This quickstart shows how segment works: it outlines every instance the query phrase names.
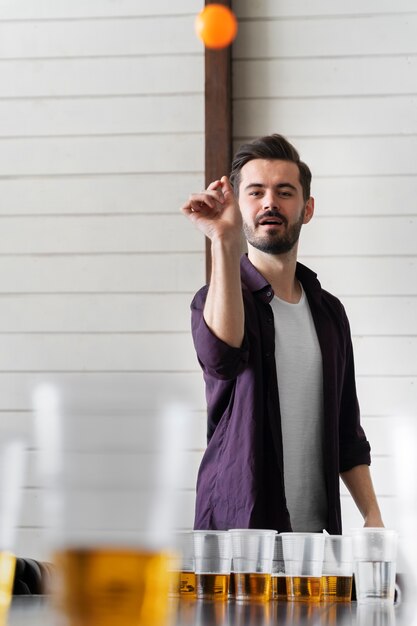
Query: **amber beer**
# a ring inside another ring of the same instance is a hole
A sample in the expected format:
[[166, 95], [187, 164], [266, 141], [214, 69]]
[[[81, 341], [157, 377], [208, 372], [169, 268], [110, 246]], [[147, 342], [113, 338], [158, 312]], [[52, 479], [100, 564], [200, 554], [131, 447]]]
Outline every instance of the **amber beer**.
[[267, 573], [234, 573], [235, 594], [236, 599], [247, 600], [269, 601], [271, 595], [271, 574]]
[[287, 599], [286, 579], [285, 575], [272, 575], [271, 580], [271, 598], [274, 600], [283, 599]]
[[168, 597], [171, 573], [168, 567], [172, 554], [142, 550], [100, 547], [96, 548], [67, 549], [56, 554], [55, 561], [58, 565], [61, 580], [57, 601], [60, 609], [67, 615], [69, 626], [137, 626], [164, 626], [169, 623], [173, 605]]
[[230, 578], [229, 574], [198, 573], [196, 576], [196, 589], [198, 598], [215, 599], [227, 599], [228, 595]]
[[7, 551], [0, 551], [0, 619], [2, 619], [6, 614], [10, 604], [14, 579], [16, 559], [14, 555]]
[[305, 576], [294, 576], [292, 577], [286, 577], [287, 598], [290, 600], [312, 602], [319, 602], [321, 594], [321, 577]]
[[196, 593], [196, 576], [194, 572], [188, 571], [181, 571], [180, 574], [179, 588], [179, 592], [181, 596], [194, 597]]
[[195, 597], [196, 590], [196, 586], [195, 573], [190, 571], [171, 571], [170, 574], [170, 588], [169, 595], [172, 597], [184, 596], [191, 597]]
[[351, 600], [352, 586], [352, 576], [322, 576], [322, 600], [327, 601], [332, 601], [345, 602]]

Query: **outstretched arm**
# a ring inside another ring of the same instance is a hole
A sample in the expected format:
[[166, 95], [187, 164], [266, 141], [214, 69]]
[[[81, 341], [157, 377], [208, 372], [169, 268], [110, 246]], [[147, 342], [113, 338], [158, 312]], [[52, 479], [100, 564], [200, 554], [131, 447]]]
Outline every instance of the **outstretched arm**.
[[212, 256], [212, 271], [210, 283], [204, 310], [204, 319], [211, 331], [220, 339], [229, 345], [237, 348], [241, 346], [244, 334], [244, 313], [240, 273], [240, 266], [242, 221], [240, 210], [227, 177], [223, 176], [221, 180], [217, 180], [210, 184], [206, 191], [196, 194], [192, 194], [181, 210], [194, 224], [201, 231], [211, 240]]
[[384, 527], [373, 485], [369, 467], [368, 465], [358, 465], [340, 474], [341, 478], [352, 496], [355, 503], [363, 517], [365, 527]]

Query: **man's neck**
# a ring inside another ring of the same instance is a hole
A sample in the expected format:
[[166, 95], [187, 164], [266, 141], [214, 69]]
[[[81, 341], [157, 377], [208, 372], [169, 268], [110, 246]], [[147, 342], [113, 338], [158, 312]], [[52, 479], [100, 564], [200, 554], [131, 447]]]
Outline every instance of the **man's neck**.
[[248, 244], [248, 257], [251, 262], [271, 285], [274, 291], [275, 295], [281, 299], [290, 303], [298, 303], [301, 297], [301, 286], [295, 275], [297, 259], [297, 251], [296, 246], [288, 253], [281, 255], [274, 255], [260, 251]]

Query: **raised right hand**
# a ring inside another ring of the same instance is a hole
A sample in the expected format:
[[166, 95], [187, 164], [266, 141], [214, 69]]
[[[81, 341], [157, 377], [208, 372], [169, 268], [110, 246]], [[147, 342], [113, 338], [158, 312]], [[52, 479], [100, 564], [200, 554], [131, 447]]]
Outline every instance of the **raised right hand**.
[[217, 240], [240, 241], [242, 226], [242, 219], [239, 206], [236, 200], [230, 183], [227, 177], [223, 176], [220, 180], [213, 181], [206, 190], [200, 193], [191, 194], [188, 200], [181, 208], [182, 213], [202, 232], [212, 241]]

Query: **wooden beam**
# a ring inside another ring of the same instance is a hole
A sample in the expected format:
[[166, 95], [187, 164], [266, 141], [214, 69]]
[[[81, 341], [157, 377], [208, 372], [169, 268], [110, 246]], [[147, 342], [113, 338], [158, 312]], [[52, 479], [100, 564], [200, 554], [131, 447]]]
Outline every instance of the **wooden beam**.
[[[225, 174], [229, 174], [232, 157], [232, 101], [231, 66], [231, 46], [221, 50], [205, 49], [205, 180], [206, 188], [209, 183]], [[206, 280], [209, 281], [211, 273], [211, 250], [210, 241], [206, 238]], [[216, 0], [216, 2], [231, 8], [231, 0]], [[206, 0], [205, 5], [213, 3]]]

